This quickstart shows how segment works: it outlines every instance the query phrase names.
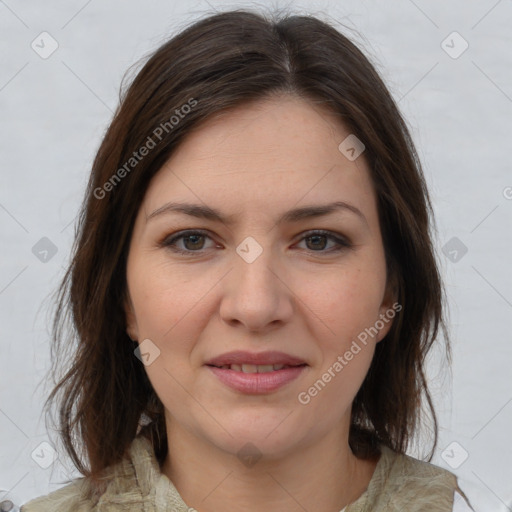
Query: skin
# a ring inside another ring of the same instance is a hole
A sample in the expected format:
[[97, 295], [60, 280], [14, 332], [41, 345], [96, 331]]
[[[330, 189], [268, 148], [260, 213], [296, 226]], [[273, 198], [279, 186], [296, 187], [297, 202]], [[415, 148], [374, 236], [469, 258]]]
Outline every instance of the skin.
[[[394, 302], [387, 292], [385, 258], [374, 190], [364, 154], [350, 162], [337, 147], [351, 132], [320, 106], [289, 95], [251, 103], [204, 123], [182, 143], [150, 184], [134, 225], [127, 266], [127, 333], [139, 341], [150, 339], [161, 353], [145, 370], [164, 407], [170, 449], [162, 468], [188, 505], [202, 512], [223, 510], [244, 511], [314, 511], [336, 512], [359, 497], [367, 487], [377, 462], [356, 459], [348, 444], [351, 405], [371, 363], [376, 344], [389, 332], [391, 321], [366, 345], [306, 406], [298, 402], [298, 394], [308, 390], [366, 328], [371, 327]], [[262, 351], [277, 350], [302, 358], [309, 365], [297, 379], [267, 395], [247, 395], [226, 387], [205, 365], [206, 360], [232, 350]], [[281, 213], [294, 208], [333, 202], [341, 200], [359, 209], [365, 219], [347, 209], [291, 223], [276, 224]], [[170, 201], [188, 202], [213, 207], [232, 220], [231, 224], [170, 212], [147, 217]], [[190, 254], [180, 254], [159, 243], [185, 229], [204, 229], [208, 236], [176, 241], [176, 246]], [[236, 249], [247, 236], [253, 237], [264, 251], [250, 264], [236, 253]], [[254, 465], [246, 466], [236, 453], [250, 441], [262, 456]], [[333, 253], [338, 244], [326, 237], [308, 238], [312, 229], [324, 229], [349, 241], [351, 245]]]

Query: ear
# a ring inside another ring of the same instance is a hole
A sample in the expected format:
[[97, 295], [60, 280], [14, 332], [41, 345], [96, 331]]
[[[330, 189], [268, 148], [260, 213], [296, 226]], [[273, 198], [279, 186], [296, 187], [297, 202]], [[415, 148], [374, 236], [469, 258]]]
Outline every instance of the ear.
[[388, 280], [386, 284], [386, 288], [383, 300], [379, 309], [379, 317], [376, 322], [376, 326], [379, 330], [376, 338], [376, 342], [380, 342], [387, 335], [391, 328], [393, 323], [393, 320], [397, 313], [402, 309], [402, 305], [397, 302], [398, 294], [398, 289], [396, 277], [393, 273]]
[[126, 322], [126, 331], [128, 335], [132, 341], [137, 341], [139, 337], [137, 323], [135, 317], [134, 311], [133, 304], [129, 295], [127, 291], [125, 293], [124, 306]]

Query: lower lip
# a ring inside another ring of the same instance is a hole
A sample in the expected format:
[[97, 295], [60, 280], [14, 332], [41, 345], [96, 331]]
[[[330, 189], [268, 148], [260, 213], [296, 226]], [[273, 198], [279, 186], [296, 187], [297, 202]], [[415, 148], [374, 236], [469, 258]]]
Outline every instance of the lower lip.
[[298, 366], [281, 369], [263, 373], [247, 373], [211, 366], [207, 366], [224, 384], [233, 389], [248, 394], [263, 394], [275, 391], [295, 379], [305, 370], [306, 366]]

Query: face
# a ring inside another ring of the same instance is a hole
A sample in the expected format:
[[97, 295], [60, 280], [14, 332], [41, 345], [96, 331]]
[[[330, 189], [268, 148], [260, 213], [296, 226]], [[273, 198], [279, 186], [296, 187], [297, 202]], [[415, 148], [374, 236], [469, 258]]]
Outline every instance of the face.
[[[337, 147], [351, 133], [325, 111], [298, 98], [284, 97], [250, 104], [206, 122], [188, 137], [152, 180], [136, 218], [127, 262], [127, 331], [147, 355], [146, 372], [166, 411], [167, 430], [184, 431], [199, 441], [233, 454], [250, 441], [264, 454], [283, 455], [315, 443], [336, 431], [348, 438], [351, 404], [370, 366], [375, 346], [387, 334], [392, 322], [388, 313], [392, 303], [386, 292], [386, 268], [375, 195], [364, 154], [351, 162]], [[197, 205], [193, 208], [174, 209], [172, 205]]]

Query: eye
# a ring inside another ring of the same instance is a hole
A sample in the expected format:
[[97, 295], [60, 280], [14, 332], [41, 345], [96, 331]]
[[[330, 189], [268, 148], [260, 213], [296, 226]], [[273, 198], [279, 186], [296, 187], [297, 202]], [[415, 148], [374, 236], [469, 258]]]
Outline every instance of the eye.
[[[180, 232], [175, 235], [165, 239], [160, 245], [171, 249], [176, 252], [184, 254], [189, 254], [195, 252], [200, 252], [204, 247], [204, 242], [206, 238], [211, 239], [205, 232], [196, 230], [185, 231]], [[178, 242], [183, 242], [184, 248], [178, 247]]]
[[[202, 253], [205, 249], [205, 239], [213, 240], [206, 232], [198, 230], [189, 230], [177, 233], [163, 240], [159, 245], [181, 254], [190, 255], [194, 253]], [[318, 253], [329, 253], [343, 250], [352, 247], [351, 243], [347, 240], [325, 230], [314, 230], [306, 233], [300, 240], [306, 242], [306, 250]], [[327, 249], [329, 240], [334, 245]]]
[[[328, 231], [322, 230], [315, 230], [307, 233], [302, 237], [301, 241], [306, 241], [307, 248], [313, 252], [320, 252], [327, 253], [340, 251], [351, 247], [351, 244], [346, 240]], [[334, 242], [334, 246], [325, 251], [328, 241]]]

